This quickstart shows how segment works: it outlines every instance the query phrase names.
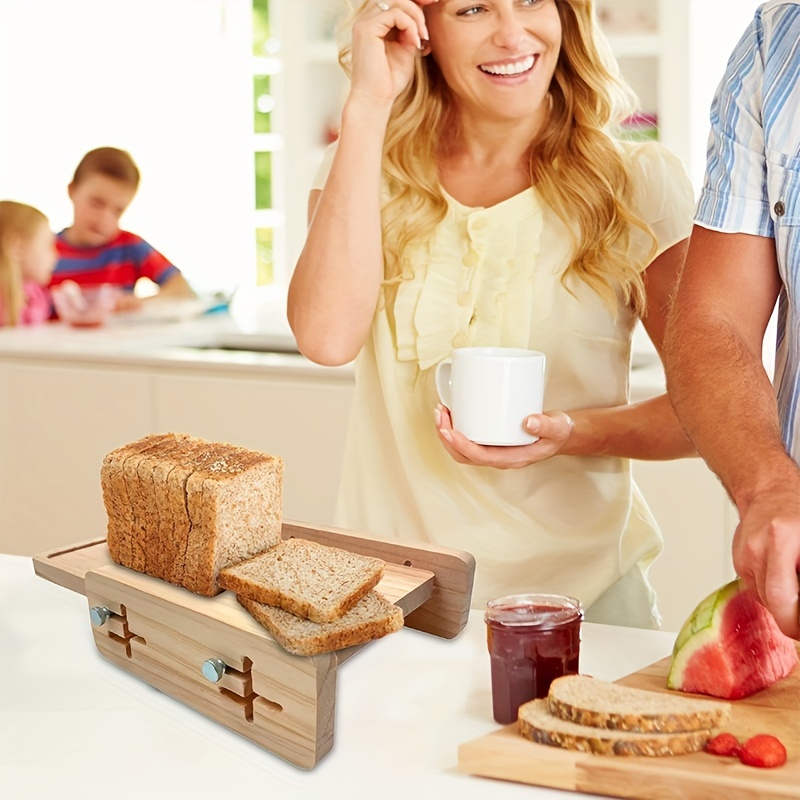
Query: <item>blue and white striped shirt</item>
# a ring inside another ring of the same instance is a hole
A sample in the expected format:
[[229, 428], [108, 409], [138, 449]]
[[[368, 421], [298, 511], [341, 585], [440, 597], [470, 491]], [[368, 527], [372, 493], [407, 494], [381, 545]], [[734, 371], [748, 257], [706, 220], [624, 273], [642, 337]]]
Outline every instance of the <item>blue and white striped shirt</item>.
[[696, 222], [706, 228], [732, 233], [738, 232], [774, 238], [783, 288], [779, 302], [775, 381], [784, 443], [795, 459], [800, 461], [800, 423], [796, 416], [800, 395], [800, 0], [774, 0], [762, 4], [731, 56], [727, 68], [712, 105], [707, 171], [696, 214]]

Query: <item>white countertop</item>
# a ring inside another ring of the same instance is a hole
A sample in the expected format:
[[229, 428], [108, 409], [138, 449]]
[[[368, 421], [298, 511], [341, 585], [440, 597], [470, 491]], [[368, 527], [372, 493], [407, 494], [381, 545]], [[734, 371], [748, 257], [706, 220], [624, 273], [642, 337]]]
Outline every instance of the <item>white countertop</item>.
[[[52, 362], [139, 367], [175, 370], [206, 370], [297, 375], [346, 382], [353, 382], [353, 365], [326, 367], [315, 364], [296, 352], [269, 352], [270, 348], [281, 351], [294, 348], [294, 340], [285, 322], [262, 324], [257, 328], [239, 325], [228, 313], [214, 313], [183, 321], [172, 322], [113, 320], [101, 328], [91, 329], [73, 328], [59, 321], [35, 327], [0, 328], [0, 359], [33, 362]], [[635, 402], [662, 393], [665, 386], [663, 370], [651, 345], [640, 344], [633, 361], [637, 365], [631, 372], [631, 400]]]
[[[479, 778], [457, 771], [458, 745], [498, 729], [491, 716], [489, 670], [484, 624], [479, 612], [473, 612], [467, 628], [454, 640], [443, 640], [408, 628], [369, 645], [339, 668], [334, 748], [312, 771], [302, 771], [105, 661], [95, 649], [85, 598], [35, 576], [30, 558], [0, 555], [0, 651], [4, 661], [0, 688], [0, 796], [13, 800], [48, 798], [84, 800], [208, 800], [212, 798], [426, 798], [564, 800], [585, 795]], [[580, 669], [601, 679], [614, 680], [669, 655], [675, 634], [586, 624], [584, 630]]]
[[352, 380], [352, 365], [332, 368], [315, 364], [296, 352], [295, 340], [283, 325], [267, 326], [257, 331], [240, 327], [228, 313], [215, 313], [177, 321], [136, 321], [126, 317], [111, 320], [100, 328], [75, 328], [59, 321], [37, 326], [10, 328], [0, 328], [0, 359], [12, 359], [36, 362], [48, 361], [176, 369], [217, 369], [256, 372], [263, 370], [321, 376], [331, 379]]

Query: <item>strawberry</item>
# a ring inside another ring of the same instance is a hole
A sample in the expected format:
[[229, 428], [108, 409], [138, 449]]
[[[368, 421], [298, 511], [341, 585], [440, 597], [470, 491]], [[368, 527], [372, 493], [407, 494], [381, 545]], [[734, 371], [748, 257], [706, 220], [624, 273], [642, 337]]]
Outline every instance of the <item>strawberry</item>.
[[733, 756], [738, 755], [740, 746], [739, 740], [732, 733], [721, 733], [708, 740], [704, 748], [706, 752], [716, 755], [723, 756]]
[[780, 766], [786, 762], [787, 755], [785, 747], [776, 737], [765, 734], [761, 734], [748, 739], [740, 749], [738, 754], [742, 763], [755, 767], [770, 768]]

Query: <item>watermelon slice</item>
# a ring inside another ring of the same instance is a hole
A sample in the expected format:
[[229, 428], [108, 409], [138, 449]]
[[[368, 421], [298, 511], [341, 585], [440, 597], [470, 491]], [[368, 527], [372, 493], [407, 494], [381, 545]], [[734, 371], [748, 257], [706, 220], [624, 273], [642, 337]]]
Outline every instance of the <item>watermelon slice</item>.
[[791, 672], [799, 663], [797, 643], [780, 631], [769, 611], [759, 602], [755, 593], [746, 588], [739, 578], [703, 599], [681, 628], [674, 646], [667, 684], [669, 688], [727, 699], [740, 699], [768, 687]]

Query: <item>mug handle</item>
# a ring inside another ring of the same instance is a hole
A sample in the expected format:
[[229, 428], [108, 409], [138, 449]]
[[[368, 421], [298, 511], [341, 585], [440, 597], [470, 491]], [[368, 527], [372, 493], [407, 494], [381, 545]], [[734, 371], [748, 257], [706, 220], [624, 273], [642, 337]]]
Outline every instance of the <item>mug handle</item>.
[[442, 402], [448, 409], [452, 409], [451, 396], [451, 381], [452, 359], [447, 357], [437, 365], [435, 373], [435, 379], [437, 391]]

